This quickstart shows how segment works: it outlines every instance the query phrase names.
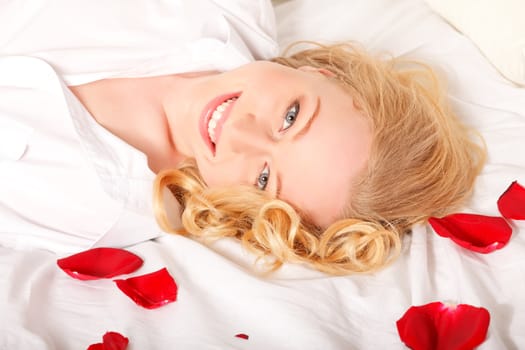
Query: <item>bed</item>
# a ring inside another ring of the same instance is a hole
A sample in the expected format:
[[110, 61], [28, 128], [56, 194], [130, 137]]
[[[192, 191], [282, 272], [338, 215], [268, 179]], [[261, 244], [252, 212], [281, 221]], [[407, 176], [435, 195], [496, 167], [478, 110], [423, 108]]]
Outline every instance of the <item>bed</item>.
[[[184, 237], [172, 235], [126, 247], [145, 261], [132, 276], [167, 268], [179, 286], [177, 301], [153, 310], [140, 308], [116, 288], [112, 279], [85, 281], [73, 279], [57, 267], [56, 260], [64, 257], [44, 250], [24, 251], [0, 247], [0, 349], [86, 349], [90, 344], [97, 343], [108, 330], [118, 332], [129, 338], [130, 349], [405, 349], [396, 329], [396, 322], [410, 306], [439, 301], [458, 304], [464, 303], [487, 308], [491, 317], [487, 337], [478, 349], [525, 349], [525, 221], [512, 220], [513, 235], [506, 246], [489, 254], [481, 254], [462, 248], [449, 239], [438, 236], [429, 224], [417, 225], [405, 239], [401, 256], [394, 264], [375, 274], [331, 277], [299, 265], [286, 265], [271, 275], [264, 275], [254, 256], [243, 250], [237, 241], [223, 239], [209, 247]], [[514, 180], [525, 185], [525, 91], [501, 75], [470, 38], [458, 31], [421, 0], [349, 0], [341, 1], [287, 0], [276, 5], [277, 30], [281, 47], [300, 39], [327, 41], [356, 40], [371, 50], [425, 60], [447, 78], [449, 95], [454, 108], [466, 123], [478, 129], [486, 141], [489, 155], [488, 162], [476, 184], [474, 195], [462, 212], [498, 216], [497, 199]]]

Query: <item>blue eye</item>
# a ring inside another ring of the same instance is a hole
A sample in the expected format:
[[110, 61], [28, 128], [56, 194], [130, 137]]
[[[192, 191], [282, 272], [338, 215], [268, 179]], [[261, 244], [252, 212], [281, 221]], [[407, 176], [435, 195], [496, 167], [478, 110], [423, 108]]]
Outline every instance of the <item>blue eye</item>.
[[263, 169], [259, 175], [256, 182], [257, 188], [264, 191], [268, 183], [270, 174], [270, 170], [267, 164], [266, 163]]
[[297, 118], [300, 108], [299, 102], [295, 102], [289, 109], [286, 114], [284, 118], [283, 124], [281, 128], [281, 132], [287, 129], [292, 126], [295, 122]]

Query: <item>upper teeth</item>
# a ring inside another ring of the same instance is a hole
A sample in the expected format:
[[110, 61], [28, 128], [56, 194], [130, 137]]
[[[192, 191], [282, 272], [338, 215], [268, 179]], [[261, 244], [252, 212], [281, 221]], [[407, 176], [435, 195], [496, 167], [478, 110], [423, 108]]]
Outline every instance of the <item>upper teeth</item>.
[[234, 97], [227, 100], [220, 104], [215, 110], [212, 114], [212, 115], [208, 123], [208, 132], [210, 139], [213, 143], [216, 143], [215, 134], [215, 126], [216, 128], [218, 122], [221, 118], [223, 113], [231, 103], [235, 101], [238, 98]]

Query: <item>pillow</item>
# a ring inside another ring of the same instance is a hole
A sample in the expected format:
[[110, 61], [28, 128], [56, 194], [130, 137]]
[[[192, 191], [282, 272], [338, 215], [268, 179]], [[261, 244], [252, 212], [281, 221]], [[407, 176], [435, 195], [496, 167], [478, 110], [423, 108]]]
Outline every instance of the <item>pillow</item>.
[[488, 0], [425, 0], [430, 6], [435, 11], [473, 41], [493, 65], [508, 79], [520, 85], [525, 86], [525, 0], [502, 0], [498, 1]]

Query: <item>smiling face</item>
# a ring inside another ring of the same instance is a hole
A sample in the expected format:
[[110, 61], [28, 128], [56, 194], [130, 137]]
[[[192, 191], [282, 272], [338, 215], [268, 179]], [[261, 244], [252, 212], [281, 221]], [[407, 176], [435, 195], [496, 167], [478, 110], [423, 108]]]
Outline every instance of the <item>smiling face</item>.
[[263, 189], [295, 206], [308, 215], [315, 224], [325, 227], [339, 217], [351, 195], [351, 181], [362, 171], [368, 159], [372, 136], [369, 120], [355, 107], [352, 97], [325, 71], [307, 67], [296, 69], [269, 62], [252, 63], [225, 73], [205, 75], [189, 80], [184, 91], [177, 91], [164, 106], [176, 148], [186, 156], [195, 158], [200, 172], [205, 182], [211, 187], [238, 184], [247, 184]]

